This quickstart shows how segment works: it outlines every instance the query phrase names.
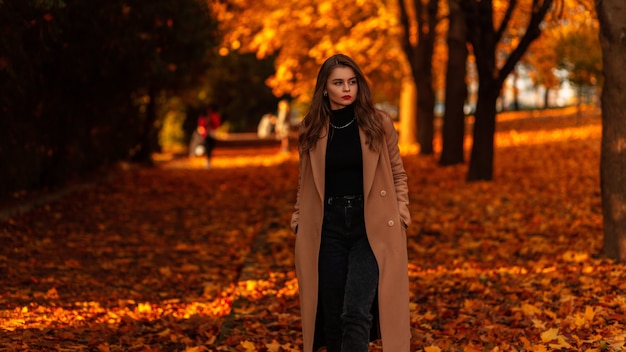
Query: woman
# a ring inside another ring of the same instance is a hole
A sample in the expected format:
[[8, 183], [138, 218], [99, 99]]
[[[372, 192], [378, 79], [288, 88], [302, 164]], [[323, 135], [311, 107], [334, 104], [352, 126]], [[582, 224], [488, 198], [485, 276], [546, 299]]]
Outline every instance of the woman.
[[382, 337], [382, 347], [389, 352], [404, 352], [410, 349], [410, 332], [406, 235], [406, 228], [410, 223], [407, 178], [399, 152], [397, 135], [390, 117], [374, 107], [370, 88], [361, 70], [351, 58], [339, 53], [327, 59], [320, 68], [310, 109], [301, 124], [298, 142], [300, 155], [299, 186], [291, 226], [296, 235], [295, 254], [301, 306], [304, 351], [311, 352], [325, 345], [329, 352], [368, 351], [369, 341]]

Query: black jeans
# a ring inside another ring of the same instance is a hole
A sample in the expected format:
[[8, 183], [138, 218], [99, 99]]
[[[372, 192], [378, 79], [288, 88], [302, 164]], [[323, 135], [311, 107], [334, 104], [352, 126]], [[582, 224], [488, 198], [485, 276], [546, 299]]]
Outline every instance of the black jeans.
[[324, 333], [328, 352], [367, 352], [370, 339], [370, 331], [372, 324], [371, 308], [377, 292], [378, 280], [378, 266], [366, 235], [362, 200], [353, 204], [330, 204], [326, 202], [323, 222], [321, 243], [319, 257], [319, 299], [321, 318], [324, 323]]
[[213, 137], [209, 135], [208, 134], [205, 138], [205, 150], [206, 156], [208, 161], [211, 161], [212, 154], [214, 149], [215, 149], [216, 143], [216, 139]]

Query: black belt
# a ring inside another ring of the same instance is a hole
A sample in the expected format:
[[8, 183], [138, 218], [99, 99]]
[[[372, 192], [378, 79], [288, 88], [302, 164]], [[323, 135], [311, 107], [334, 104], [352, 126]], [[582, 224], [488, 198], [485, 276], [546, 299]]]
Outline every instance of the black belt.
[[347, 196], [326, 197], [326, 204], [330, 206], [339, 206], [350, 207], [363, 206], [363, 202], [364, 198], [363, 195], [345, 195]]

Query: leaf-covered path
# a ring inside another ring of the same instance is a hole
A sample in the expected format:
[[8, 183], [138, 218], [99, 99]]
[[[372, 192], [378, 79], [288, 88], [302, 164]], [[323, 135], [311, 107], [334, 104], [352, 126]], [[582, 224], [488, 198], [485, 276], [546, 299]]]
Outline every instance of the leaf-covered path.
[[[297, 288], [292, 258], [293, 235], [287, 229], [297, 182], [297, 155], [254, 150], [246, 152], [219, 151], [211, 170], [201, 169], [202, 160], [172, 160], [157, 168], [132, 170], [68, 194], [62, 198], [0, 221], [0, 351], [298, 351], [301, 341]], [[623, 267], [601, 258], [602, 224], [598, 174], [600, 123], [596, 116], [580, 120], [561, 118], [503, 121], [498, 126], [494, 182], [465, 183], [466, 165], [439, 169], [434, 158], [419, 157], [409, 149], [403, 153], [410, 184], [413, 222], [408, 232], [411, 287], [411, 311], [414, 349], [420, 351], [543, 351], [560, 350], [621, 351], [625, 341], [626, 277]]]

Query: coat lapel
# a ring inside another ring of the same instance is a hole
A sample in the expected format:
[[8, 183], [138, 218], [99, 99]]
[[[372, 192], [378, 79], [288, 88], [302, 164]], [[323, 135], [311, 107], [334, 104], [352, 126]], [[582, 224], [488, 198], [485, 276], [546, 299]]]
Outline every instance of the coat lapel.
[[311, 150], [309, 152], [314, 181], [320, 198], [324, 202], [325, 186], [325, 166], [328, 134], [326, 129], [321, 132], [321, 136], [315, 147]]
[[376, 168], [378, 163], [380, 152], [376, 152], [372, 151], [366, 143], [367, 138], [364, 131], [359, 128], [360, 137], [362, 153], [363, 163], [363, 177], [364, 195], [367, 197], [372, 187]]

